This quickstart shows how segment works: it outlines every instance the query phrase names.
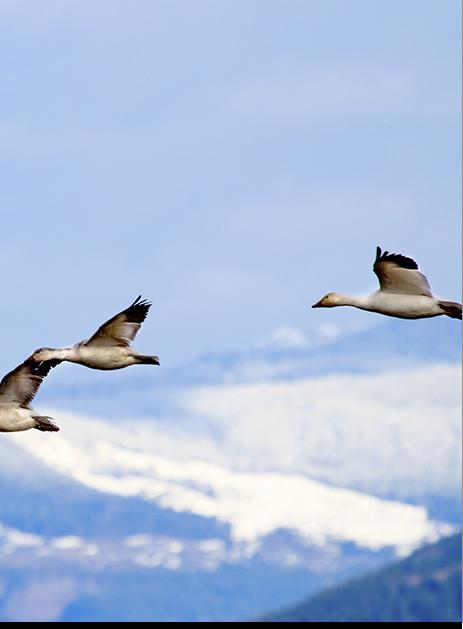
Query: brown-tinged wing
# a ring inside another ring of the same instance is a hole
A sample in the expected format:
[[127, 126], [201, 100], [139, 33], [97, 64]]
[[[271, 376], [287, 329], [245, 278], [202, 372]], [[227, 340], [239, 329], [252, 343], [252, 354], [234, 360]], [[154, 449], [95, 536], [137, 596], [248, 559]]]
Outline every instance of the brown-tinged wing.
[[23, 407], [28, 407], [35, 396], [41, 384], [53, 366], [53, 361], [48, 361], [40, 363], [28, 359], [21, 364], [5, 376], [0, 383], [0, 403], [13, 403]]
[[117, 345], [127, 347], [134, 339], [148, 313], [151, 303], [141, 299], [141, 294], [130, 306], [110, 319], [99, 328], [96, 332], [89, 340], [84, 343], [88, 346], [98, 346], [105, 347]]
[[381, 290], [386, 292], [406, 294], [432, 296], [431, 288], [426, 278], [418, 269], [417, 263], [411, 258], [398, 254], [390, 253], [386, 250], [383, 254], [380, 247], [377, 247], [376, 257], [373, 269], [379, 280]]

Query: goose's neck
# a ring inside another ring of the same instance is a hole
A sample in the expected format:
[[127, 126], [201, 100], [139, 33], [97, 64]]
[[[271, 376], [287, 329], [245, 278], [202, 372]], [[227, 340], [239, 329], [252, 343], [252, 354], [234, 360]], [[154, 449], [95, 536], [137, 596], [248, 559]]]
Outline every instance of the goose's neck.
[[77, 357], [77, 354], [75, 346], [69, 346], [71, 347], [66, 347], [54, 350], [54, 357], [60, 360], [65, 360], [70, 362], [74, 362]]
[[362, 309], [368, 309], [368, 297], [360, 296], [355, 296], [343, 294], [337, 294], [338, 306], [350, 306]]

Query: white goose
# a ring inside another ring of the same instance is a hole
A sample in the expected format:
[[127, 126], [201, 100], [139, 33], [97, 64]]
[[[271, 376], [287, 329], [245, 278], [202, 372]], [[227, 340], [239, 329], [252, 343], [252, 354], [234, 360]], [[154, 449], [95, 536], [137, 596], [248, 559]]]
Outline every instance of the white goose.
[[7, 432], [22, 431], [34, 428], [43, 431], [58, 431], [59, 428], [50, 417], [39, 415], [30, 405], [44, 379], [53, 365], [45, 363], [40, 365], [28, 359], [6, 375], [0, 383], [0, 432]]
[[389, 316], [408, 319], [418, 319], [446, 315], [452, 318], [462, 319], [462, 305], [458, 303], [439, 299], [433, 296], [430, 286], [425, 276], [419, 272], [417, 263], [412, 259], [399, 254], [388, 253], [386, 250], [383, 254], [378, 246], [373, 269], [379, 280], [380, 289], [371, 295], [354, 297], [333, 292], [327, 294], [318, 302], [312, 308], [343, 306], [351, 306]]
[[143, 364], [160, 365], [158, 356], [149, 356], [138, 353], [130, 346], [147, 315], [151, 304], [139, 296], [130, 306], [110, 319], [100, 327], [90, 339], [78, 343], [70, 347], [56, 349], [50, 348], [42, 348], [37, 350], [32, 354], [31, 359], [40, 363], [51, 363], [51, 368], [63, 361], [74, 362], [94, 369], [105, 370], [112, 370], [119, 369], [136, 364]]

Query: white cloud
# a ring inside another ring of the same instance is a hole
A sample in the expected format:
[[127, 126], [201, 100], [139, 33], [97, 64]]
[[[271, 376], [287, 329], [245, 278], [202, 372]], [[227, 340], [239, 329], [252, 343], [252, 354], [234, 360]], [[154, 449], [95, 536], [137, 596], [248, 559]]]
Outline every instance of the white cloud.
[[345, 335], [371, 327], [373, 323], [355, 322], [350, 321], [341, 325], [340, 323], [323, 323], [309, 328], [306, 332], [302, 332], [300, 329], [290, 325], [281, 325], [277, 327], [265, 337], [257, 342], [255, 346], [256, 349], [267, 349], [284, 350], [313, 347], [333, 342]]
[[288, 349], [308, 346], [308, 340], [304, 334], [299, 330], [291, 326], [280, 326], [271, 332], [268, 336], [257, 343], [256, 347], [260, 349], [274, 348], [275, 349]]

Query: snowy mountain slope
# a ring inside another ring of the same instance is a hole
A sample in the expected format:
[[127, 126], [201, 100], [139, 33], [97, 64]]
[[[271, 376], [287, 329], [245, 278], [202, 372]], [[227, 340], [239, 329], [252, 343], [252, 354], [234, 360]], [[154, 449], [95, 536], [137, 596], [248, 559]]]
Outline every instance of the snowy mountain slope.
[[27, 533], [49, 538], [69, 535], [102, 539], [140, 534], [170, 535], [187, 539], [222, 538], [228, 537], [228, 530], [213, 520], [190, 514], [178, 515], [175, 511], [159, 507], [139, 497], [125, 497], [103, 493], [85, 486], [49, 467], [21, 447], [17, 447], [3, 435], [0, 441], [0, 460], [2, 464], [0, 478], [0, 521], [3, 525]]
[[25, 435], [12, 434], [7, 437], [59, 473], [97, 491], [124, 496], [140, 496], [164, 508], [215, 519], [230, 526], [232, 540], [253, 543], [279, 529], [292, 530], [313, 544], [325, 545], [334, 542], [351, 542], [360, 547], [376, 550], [391, 545], [400, 553], [449, 530], [446, 525], [430, 522], [423, 508], [380, 499], [350, 490], [324, 485], [305, 476], [282, 472], [237, 471], [224, 465], [188, 458], [168, 458], [149, 446], [149, 427], [144, 427], [137, 435], [133, 428], [114, 427], [105, 422], [61, 415], [62, 431], [52, 439], [44, 439], [42, 434], [31, 431]]
[[[197, 460], [224, 465], [235, 470], [299, 474], [334, 486], [353, 489], [381, 497], [427, 505], [436, 496], [443, 500], [458, 500], [460, 488], [461, 434], [460, 366], [455, 364], [431, 364], [424, 366], [362, 374], [338, 374], [276, 382], [221, 384], [180, 389], [171, 393], [167, 407], [161, 408], [147, 420], [140, 421], [136, 415], [121, 416], [108, 424], [92, 422], [91, 437], [117, 444], [117, 427], [126, 436], [119, 441], [160, 453], [168, 458]], [[65, 430], [75, 430], [75, 440], [86, 439], [78, 420]], [[63, 411], [42, 407], [60, 422]], [[30, 435], [15, 436], [18, 444], [29, 442]]]

